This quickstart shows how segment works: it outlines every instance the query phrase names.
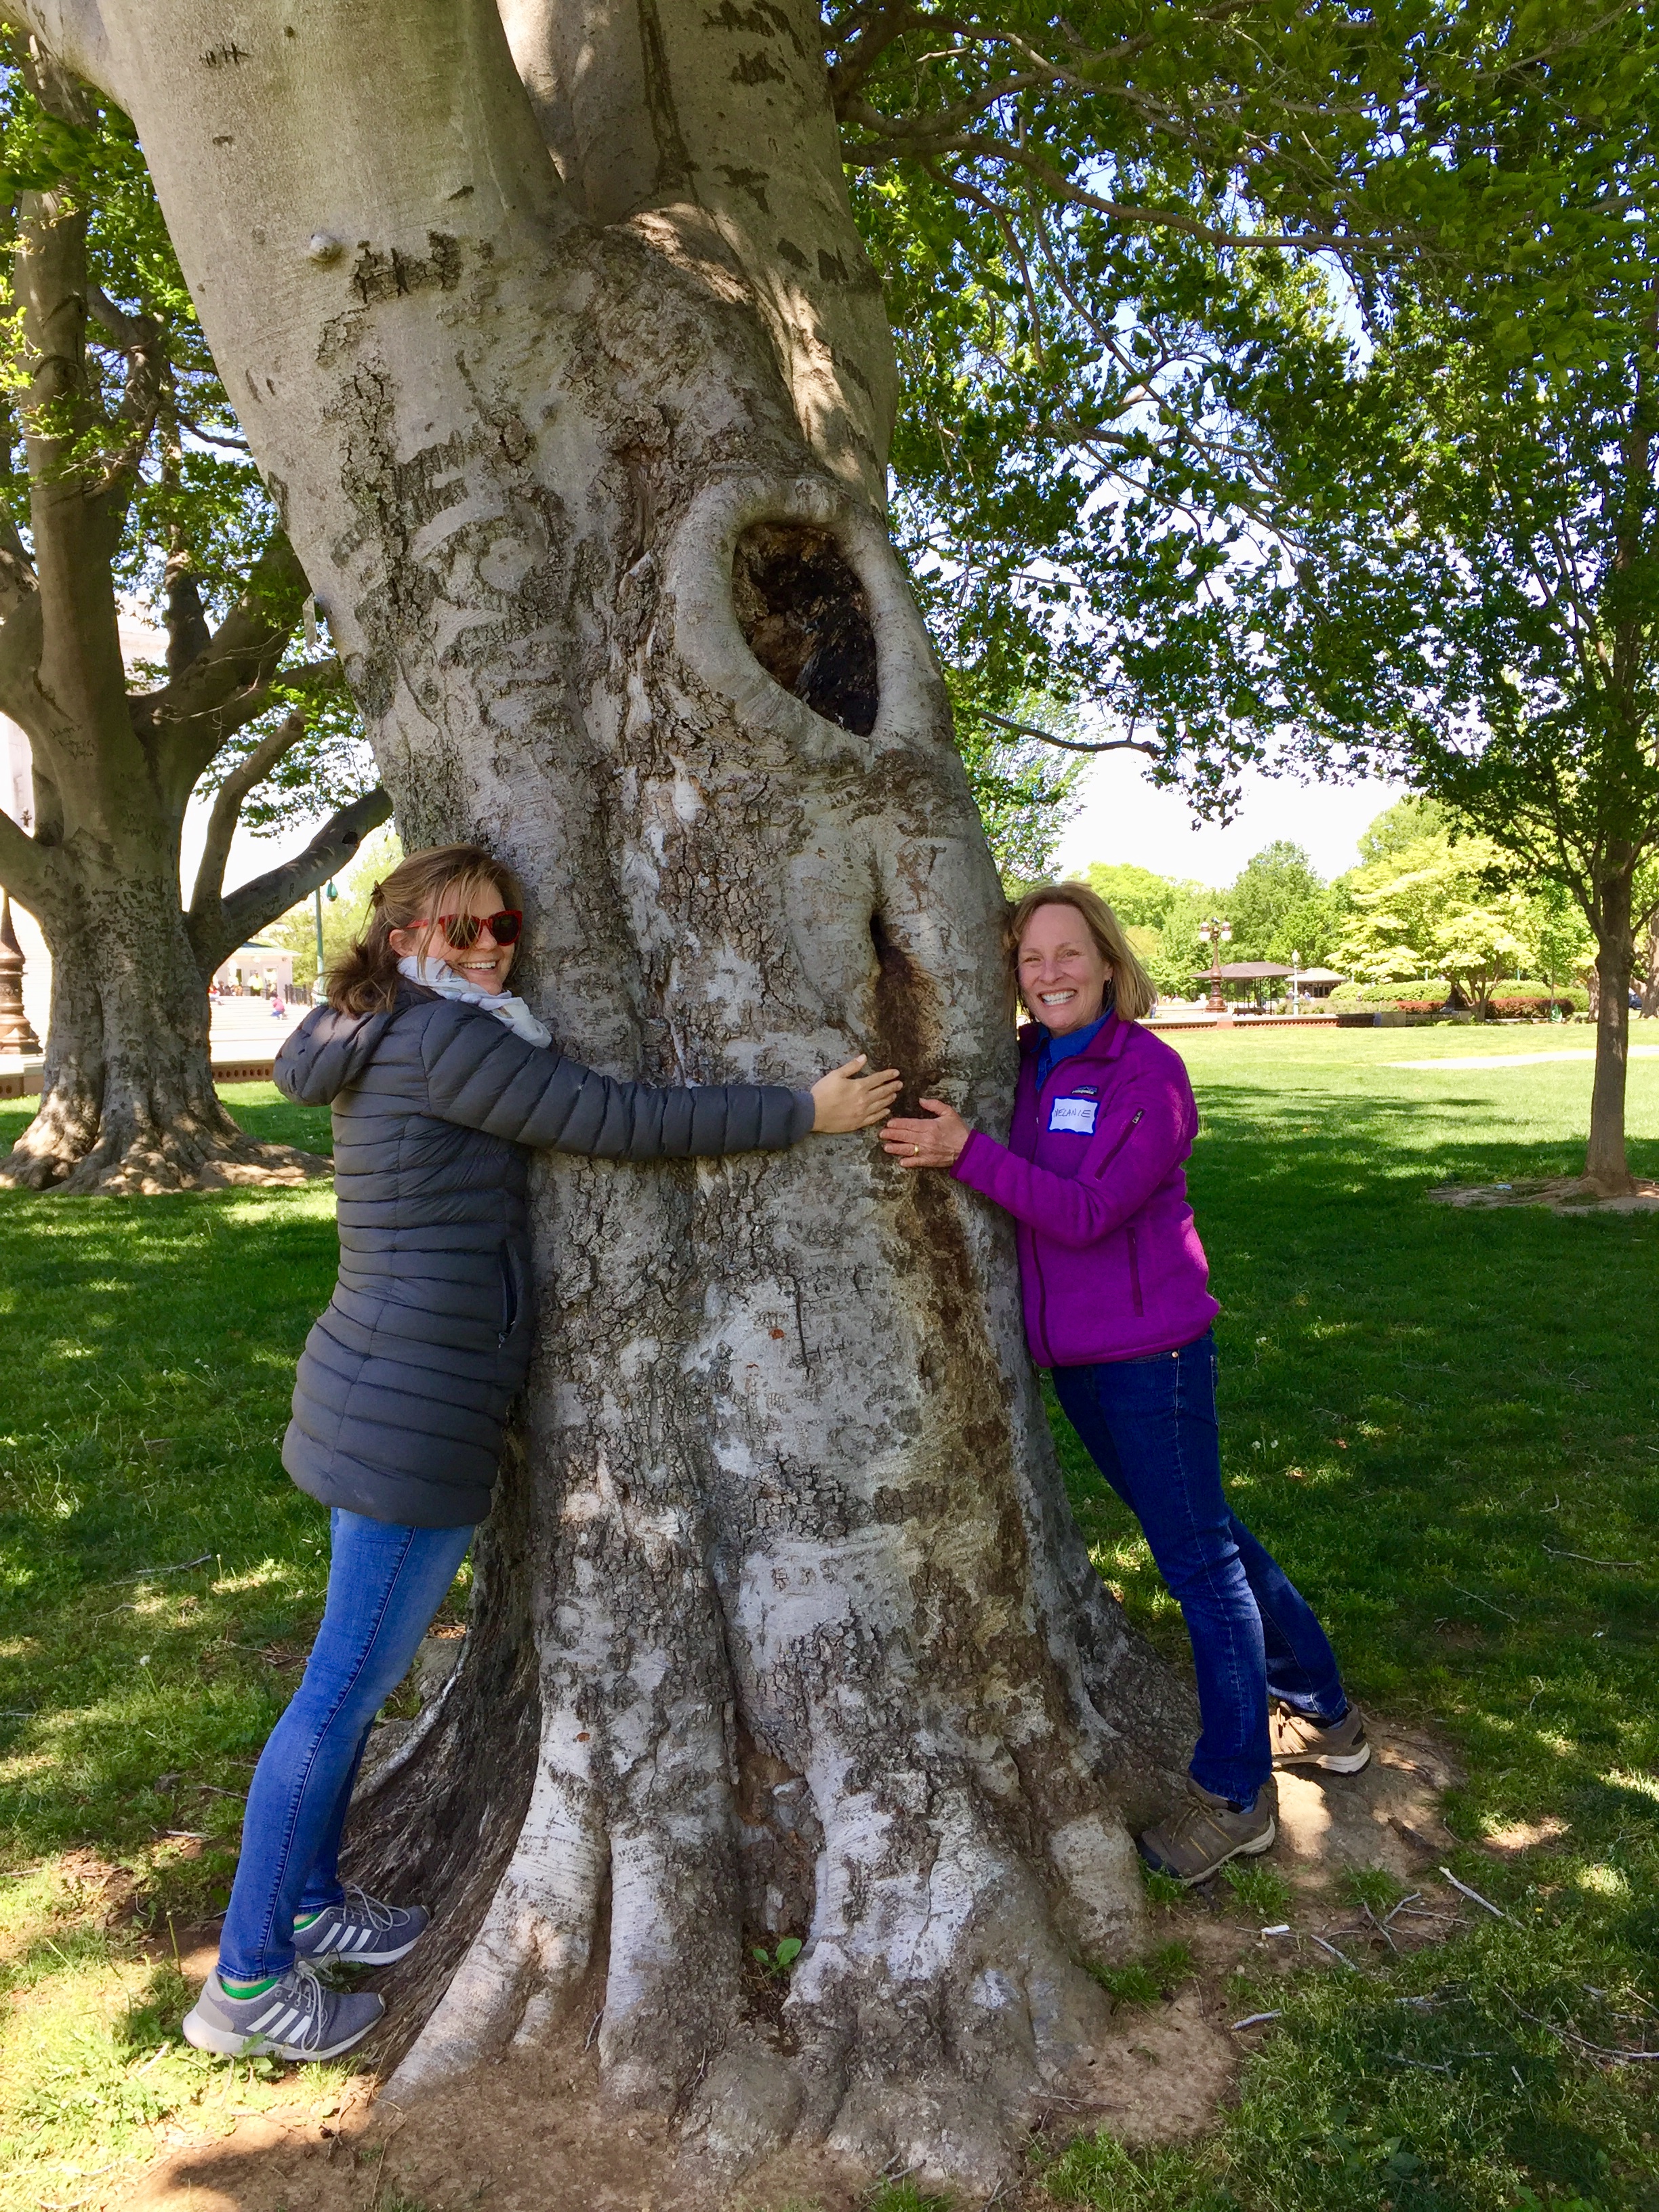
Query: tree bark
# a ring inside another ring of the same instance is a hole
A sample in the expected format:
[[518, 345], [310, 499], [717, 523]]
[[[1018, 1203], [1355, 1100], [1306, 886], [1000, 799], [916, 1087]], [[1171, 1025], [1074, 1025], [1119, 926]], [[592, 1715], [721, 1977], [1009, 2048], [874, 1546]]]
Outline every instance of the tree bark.
[[1633, 1190], [1636, 1183], [1628, 1165], [1626, 1139], [1626, 1114], [1630, 1019], [1629, 994], [1636, 957], [1632, 921], [1632, 883], [1637, 855], [1631, 854], [1625, 865], [1600, 880], [1591, 920], [1596, 939], [1597, 1006], [1596, 1052], [1585, 1170], [1586, 1181], [1604, 1195], [1620, 1195]]
[[[210, 340], [362, 703], [407, 844], [471, 836], [504, 854], [532, 887], [521, 982], [567, 1048], [603, 1068], [663, 1080], [805, 1080], [860, 1048], [993, 1127], [1006, 1125], [1015, 1058], [998, 884], [950, 731], [945, 691], [880, 514], [891, 358], [836, 163], [816, 17], [801, 2], [739, 12], [654, 0], [632, 16], [511, 10], [518, 66], [494, 10], [472, 0], [245, 4], [234, 39], [202, 0], [110, 0], [88, 46], [134, 118]], [[412, 1878], [441, 1912], [431, 1954], [404, 1978], [402, 2087], [538, 2039], [591, 1996], [611, 2088], [662, 2106], [735, 2166], [793, 2137], [990, 2187], [1018, 2171], [1019, 2134], [1047, 2094], [1089, 2095], [1108, 2002], [1079, 1962], [1137, 1942], [1143, 1896], [1127, 1826], [1162, 1802], [1191, 1725], [1187, 1697], [1132, 1637], [1093, 1572], [1065, 1501], [1022, 1336], [1008, 1225], [947, 1182], [903, 1176], [869, 1140], [812, 1141], [789, 1155], [645, 1170], [557, 1159], [538, 1172], [540, 1343], [502, 1499], [485, 1537], [469, 1655], [430, 1735], [369, 1800], [360, 1863]], [[745, 1940], [804, 1936], [781, 2029], [748, 2001]], [[607, 123], [546, 147], [536, 117], [581, 114], [569, 58], [591, 30]], [[627, 125], [632, 168], [619, 185], [583, 172]], [[629, 107], [601, 31], [638, 57]]]

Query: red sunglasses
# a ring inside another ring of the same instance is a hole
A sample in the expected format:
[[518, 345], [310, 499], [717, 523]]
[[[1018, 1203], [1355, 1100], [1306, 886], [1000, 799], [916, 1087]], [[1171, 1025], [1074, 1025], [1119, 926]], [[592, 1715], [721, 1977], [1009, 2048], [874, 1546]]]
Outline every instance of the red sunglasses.
[[434, 923], [423, 917], [405, 926], [411, 930], [435, 926], [444, 930], [449, 946], [456, 951], [473, 948], [483, 928], [489, 927], [498, 946], [515, 945], [521, 934], [523, 918], [520, 909], [503, 909], [491, 915], [481, 917], [466, 915], [440, 915]]

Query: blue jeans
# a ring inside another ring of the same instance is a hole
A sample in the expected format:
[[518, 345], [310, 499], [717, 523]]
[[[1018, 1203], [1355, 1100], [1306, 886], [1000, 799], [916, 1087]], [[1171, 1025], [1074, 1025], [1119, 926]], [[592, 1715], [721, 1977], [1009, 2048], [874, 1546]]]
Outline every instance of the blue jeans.
[[249, 1790], [240, 1858], [220, 1946], [220, 1972], [235, 1981], [253, 1981], [282, 1973], [293, 1963], [294, 1919], [342, 1899], [337, 1855], [352, 1789], [374, 1717], [403, 1678], [469, 1547], [472, 1528], [422, 1528], [386, 1523], [336, 1508], [331, 1512], [331, 1557], [325, 1610], [301, 1685], [269, 1737]]
[[1058, 1400], [1103, 1476], [1139, 1521], [1156, 1565], [1182, 1609], [1194, 1652], [1202, 1727], [1189, 1770], [1201, 1788], [1248, 1804], [1272, 1773], [1267, 1693], [1321, 1722], [1338, 1719], [1346, 1708], [1334, 1653], [1314, 1613], [1275, 1561], [1231, 1511], [1223, 1494], [1215, 1393], [1216, 1352], [1209, 1331], [1179, 1350], [1147, 1358], [1052, 1370]]

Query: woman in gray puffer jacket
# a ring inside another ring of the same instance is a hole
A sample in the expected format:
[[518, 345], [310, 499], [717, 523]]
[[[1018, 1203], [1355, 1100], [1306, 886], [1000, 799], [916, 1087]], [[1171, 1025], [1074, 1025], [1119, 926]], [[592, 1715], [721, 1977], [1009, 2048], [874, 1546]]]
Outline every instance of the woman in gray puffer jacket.
[[336, 1862], [350, 1791], [374, 1715], [405, 1673], [489, 1503], [508, 1405], [526, 1376], [532, 1340], [526, 1188], [531, 1148], [637, 1161], [787, 1148], [811, 1132], [848, 1133], [883, 1121], [898, 1089], [896, 1073], [863, 1076], [860, 1056], [801, 1091], [752, 1084], [664, 1090], [605, 1077], [558, 1054], [545, 1027], [505, 987], [521, 927], [521, 896], [510, 871], [479, 848], [456, 845], [410, 856], [376, 888], [364, 936], [328, 980], [329, 1003], [310, 1014], [276, 1057], [276, 1081], [294, 1101], [332, 1105], [341, 1263], [336, 1291], [301, 1356], [283, 1462], [298, 1486], [331, 1508], [332, 1549], [326, 1609], [301, 1684], [268, 1741], [249, 1792], [240, 1860], [216, 1970], [184, 2024], [192, 2045], [224, 2054], [326, 2059], [361, 2041], [381, 2014], [380, 1998], [325, 1988], [312, 1960], [386, 1965], [413, 1948], [428, 1916], [343, 1888]]

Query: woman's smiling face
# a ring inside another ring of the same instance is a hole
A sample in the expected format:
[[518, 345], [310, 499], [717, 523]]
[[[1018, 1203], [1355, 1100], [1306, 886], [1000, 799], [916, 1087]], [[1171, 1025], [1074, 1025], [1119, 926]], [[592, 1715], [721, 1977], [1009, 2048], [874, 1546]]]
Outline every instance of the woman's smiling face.
[[1017, 978], [1020, 994], [1032, 1016], [1054, 1036], [1064, 1036], [1099, 1018], [1112, 972], [1079, 911], [1067, 904], [1051, 903], [1039, 908], [1027, 924], [1017, 952]]
[[485, 883], [465, 893], [454, 884], [449, 885], [429, 914], [428, 926], [390, 931], [389, 942], [398, 957], [425, 957], [447, 963], [465, 981], [491, 994], [503, 993], [516, 951], [516, 944], [498, 945], [490, 928], [482, 927], [474, 944], [462, 951], [450, 945], [445, 930], [436, 926], [439, 917], [468, 914], [482, 921], [502, 910], [505, 902], [500, 887]]

